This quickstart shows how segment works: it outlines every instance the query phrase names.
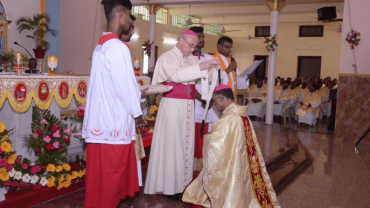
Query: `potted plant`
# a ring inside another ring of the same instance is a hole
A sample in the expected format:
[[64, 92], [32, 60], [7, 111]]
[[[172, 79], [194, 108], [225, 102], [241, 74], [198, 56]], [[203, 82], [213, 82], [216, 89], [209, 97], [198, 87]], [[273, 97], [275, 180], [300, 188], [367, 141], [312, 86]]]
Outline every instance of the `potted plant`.
[[33, 34], [31, 35], [26, 35], [27, 38], [29, 38], [33, 39], [36, 45], [36, 49], [33, 49], [35, 54], [36, 59], [43, 59], [45, 55], [45, 52], [48, 48], [48, 43], [44, 38], [47, 32], [51, 34], [55, 37], [57, 33], [57, 31], [52, 29], [49, 27], [50, 21], [50, 17], [46, 14], [35, 14], [37, 15], [33, 15], [33, 18], [21, 17], [17, 22], [18, 29], [20, 33], [24, 30], [28, 30]]

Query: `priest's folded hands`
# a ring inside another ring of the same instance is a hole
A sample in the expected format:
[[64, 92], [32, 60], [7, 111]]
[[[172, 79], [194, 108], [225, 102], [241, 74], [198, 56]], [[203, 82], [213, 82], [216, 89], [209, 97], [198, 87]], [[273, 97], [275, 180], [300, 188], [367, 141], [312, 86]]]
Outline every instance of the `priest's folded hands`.
[[200, 69], [203, 70], [209, 70], [213, 69], [213, 67], [217, 69], [218, 69], [220, 64], [217, 58], [215, 57], [211, 59], [204, 62], [200, 64]]

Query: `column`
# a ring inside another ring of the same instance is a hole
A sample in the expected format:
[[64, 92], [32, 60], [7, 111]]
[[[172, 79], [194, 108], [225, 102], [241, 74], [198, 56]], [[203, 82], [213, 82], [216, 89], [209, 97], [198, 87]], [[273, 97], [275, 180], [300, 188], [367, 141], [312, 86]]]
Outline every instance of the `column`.
[[[266, 124], [273, 124], [273, 112], [274, 98], [275, 76], [276, 61], [277, 49], [274, 51], [270, 51], [269, 53], [268, 74], [267, 95], [266, 114], [266, 118], [265, 120]], [[266, 0], [267, 5], [271, 11], [270, 28], [270, 35], [272, 36], [277, 35], [278, 35], [278, 25], [279, 11], [285, 6], [286, 2], [285, 0]], [[278, 40], [278, 36], [277, 36], [277, 40]]]
[[145, 6], [149, 12], [149, 43], [153, 43], [151, 49], [151, 54], [149, 58], [149, 64], [148, 69], [155, 66], [155, 44], [156, 26], [156, 15], [157, 11], [161, 8], [161, 6], [157, 4], [146, 4]]

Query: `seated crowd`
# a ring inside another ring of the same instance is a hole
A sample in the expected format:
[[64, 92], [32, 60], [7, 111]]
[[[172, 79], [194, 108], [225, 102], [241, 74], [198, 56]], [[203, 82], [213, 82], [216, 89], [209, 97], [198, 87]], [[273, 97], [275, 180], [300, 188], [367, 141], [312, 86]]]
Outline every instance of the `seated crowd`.
[[[286, 117], [290, 121], [292, 117], [299, 122], [300, 126], [312, 126], [316, 124], [318, 118], [324, 119], [331, 117], [331, 112], [332, 90], [337, 88], [337, 79], [331, 79], [331, 77], [327, 77], [324, 79], [320, 79], [316, 76], [312, 79], [309, 77], [304, 78], [300, 77], [293, 80], [290, 76], [286, 79], [279, 77], [275, 78], [274, 101], [274, 105], [273, 109], [274, 117], [281, 117], [286, 124]], [[255, 78], [253, 75], [248, 77], [251, 83], [246, 90], [247, 94], [245, 105], [248, 105], [248, 115], [251, 117], [255, 117], [262, 120], [265, 116], [267, 93], [267, 78], [264, 79], [260, 78]]]

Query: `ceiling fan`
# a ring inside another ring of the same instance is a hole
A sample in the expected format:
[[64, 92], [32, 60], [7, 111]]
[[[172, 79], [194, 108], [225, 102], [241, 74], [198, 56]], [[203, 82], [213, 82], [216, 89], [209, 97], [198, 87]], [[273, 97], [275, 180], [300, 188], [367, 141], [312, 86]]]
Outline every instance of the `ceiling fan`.
[[231, 32], [240, 31], [242, 30], [226, 30], [224, 25], [225, 23], [225, 16], [223, 16], [223, 26], [220, 32], [223, 34], [224, 33]]

